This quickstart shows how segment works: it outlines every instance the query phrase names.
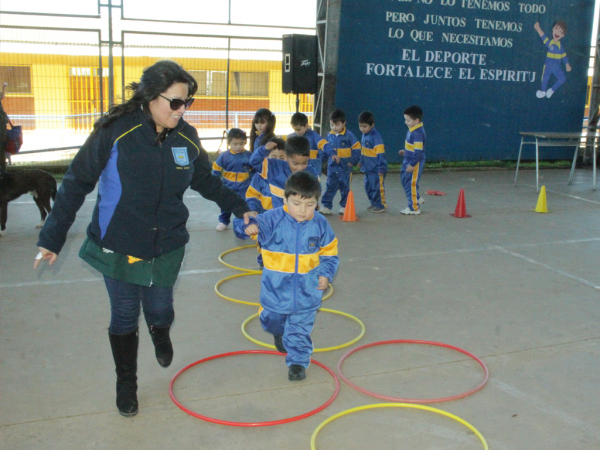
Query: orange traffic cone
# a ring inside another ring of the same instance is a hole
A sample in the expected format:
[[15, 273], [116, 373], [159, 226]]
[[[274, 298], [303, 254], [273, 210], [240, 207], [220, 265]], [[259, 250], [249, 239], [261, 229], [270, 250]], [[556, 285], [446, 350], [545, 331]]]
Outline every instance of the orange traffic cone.
[[347, 200], [344, 213], [340, 220], [347, 222], [357, 222], [358, 220], [355, 211], [355, 207], [353, 195], [353, 192], [350, 190], [348, 194]]
[[471, 216], [467, 214], [465, 200], [464, 191], [465, 190], [461, 188], [459, 194], [458, 201], [456, 206], [455, 213], [451, 215], [457, 218], [466, 218], [471, 217]]

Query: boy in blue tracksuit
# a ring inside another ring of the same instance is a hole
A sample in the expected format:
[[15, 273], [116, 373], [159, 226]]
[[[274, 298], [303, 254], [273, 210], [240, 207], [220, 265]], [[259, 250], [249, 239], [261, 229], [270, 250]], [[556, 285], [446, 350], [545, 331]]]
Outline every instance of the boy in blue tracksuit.
[[318, 176], [320, 176], [322, 169], [322, 164], [323, 158], [333, 158], [338, 162], [337, 154], [334, 148], [308, 125], [308, 117], [302, 113], [293, 114], [290, 123], [295, 132], [287, 136], [289, 137], [296, 136], [304, 136], [310, 141], [310, 164], [314, 169]]
[[[229, 131], [227, 138], [229, 149], [221, 154], [213, 164], [213, 174], [221, 176], [224, 185], [234, 190], [241, 198], [245, 199], [247, 190], [250, 184], [251, 180], [250, 152], [244, 149], [247, 140], [246, 133], [240, 129], [234, 128]], [[219, 223], [216, 228], [219, 232], [226, 230], [230, 222], [231, 212], [222, 210], [219, 216]]]
[[387, 210], [384, 181], [388, 168], [383, 141], [378, 131], [374, 128], [375, 124], [374, 115], [369, 111], [363, 111], [358, 117], [359, 128], [362, 133], [361, 146], [361, 155], [360, 164], [361, 170], [364, 174], [364, 182], [365, 190], [371, 205], [366, 209], [374, 213], [381, 213]]
[[344, 111], [340, 109], [336, 109], [330, 115], [330, 125], [331, 131], [327, 138], [328, 141], [336, 151], [339, 158], [339, 163], [329, 157], [327, 175], [326, 190], [322, 198], [322, 208], [318, 211], [324, 214], [331, 214], [331, 210], [333, 205], [333, 198], [339, 189], [341, 197], [339, 214], [343, 216], [350, 186], [350, 178], [352, 171], [352, 167], [359, 163], [361, 152], [361, 146], [354, 134], [346, 128], [346, 116]]
[[267, 158], [268, 150], [266, 146], [259, 147], [251, 156], [250, 163], [259, 176], [257, 180], [253, 180], [246, 193], [246, 200], [251, 210], [260, 212], [266, 210], [283, 206], [284, 202], [284, 187], [288, 178], [292, 173], [305, 170], [317, 176], [313, 167], [309, 165], [310, 151], [310, 143], [304, 136], [290, 136], [285, 143], [286, 160]]
[[405, 191], [408, 203], [408, 207], [401, 211], [402, 214], [409, 215], [420, 215], [420, 205], [425, 201], [420, 197], [419, 190], [419, 183], [425, 162], [425, 142], [426, 136], [422, 121], [423, 115], [423, 110], [419, 107], [415, 105], [408, 107], [404, 112], [405, 123], [409, 129], [406, 136], [404, 150], [400, 150], [399, 154], [404, 157], [401, 172], [401, 182]]
[[311, 336], [317, 311], [321, 306], [323, 292], [336, 273], [339, 262], [336, 238], [328, 222], [316, 209], [321, 188], [317, 178], [305, 170], [291, 174], [285, 185], [284, 206], [268, 211], [254, 219], [246, 226], [242, 220], [234, 220], [234, 229], [237, 236], [243, 239], [257, 235], [263, 252], [264, 266], [261, 282], [260, 302], [262, 307], [260, 318], [264, 330], [274, 335], [275, 346], [281, 353], [287, 353], [286, 360], [289, 380], [301, 380], [305, 378], [305, 370], [309, 365], [313, 348]]

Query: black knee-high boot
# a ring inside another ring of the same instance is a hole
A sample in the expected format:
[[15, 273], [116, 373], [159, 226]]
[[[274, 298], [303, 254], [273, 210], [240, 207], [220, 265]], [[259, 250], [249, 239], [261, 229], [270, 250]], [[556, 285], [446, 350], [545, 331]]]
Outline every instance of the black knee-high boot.
[[173, 357], [173, 346], [169, 334], [171, 325], [164, 327], [157, 327], [153, 325], [149, 325], [149, 330], [155, 349], [155, 353], [158, 363], [163, 367], [167, 367], [171, 364]]
[[116, 369], [117, 378], [116, 387], [116, 404], [121, 415], [126, 416], [133, 416], [138, 413], [137, 388], [137, 361], [138, 339], [138, 328], [134, 331], [123, 335], [114, 334], [109, 331], [109, 337]]

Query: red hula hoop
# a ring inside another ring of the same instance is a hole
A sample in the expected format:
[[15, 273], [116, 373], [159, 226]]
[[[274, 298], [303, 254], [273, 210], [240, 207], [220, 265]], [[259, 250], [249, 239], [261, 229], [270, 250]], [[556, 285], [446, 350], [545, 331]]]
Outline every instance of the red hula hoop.
[[[340, 359], [337, 366], [337, 370], [340, 377], [343, 381], [351, 387], [361, 392], [370, 396], [393, 402], [416, 403], [422, 404], [425, 403], [438, 403], [450, 401], [466, 397], [482, 389], [487, 382], [489, 377], [489, 372], [487, 367], [481, 359], [472, 353], [458, 347], [442, 343], [430, 341], [403, 339], [398, 340], [393, 340], [381, 341], [363, 345], [349, 351], [344, 355]], [[391, 344], [400, 344], [398, 343], [418, 344], [431, 345], [455, 350], [464, 354], [470, 357], [480, 364], [484, 371], [485, 376], [483, 382], [476, 387], [464, 393], [448, 397], [432, 399], [419, 399], [401, 398], [393, 397], [375, 393], [362, 388], [349, 381], [342, 372], [341, 366], [345, 359], [353, 353], [365, 348], [382, 345]]]
[[272, 421], [250, 423], [252, 422], [239, 422], [227, 421], [213, 418], [199, 414], [187, 408], [180, 403], [173, 393], [173, 386], [177, 378], [184, 372], [190, 368], [208, 361], [220, 358], [245, 354], [268, 354], [280, 356], [285, 356], [280, 353], [275, 351], [261, 350], [248, 350], [246, 351], [238, 351], [214, 355], [197, 361], [190, 364], [179, 370], [172, 379], [169, 386], [169, 394], [173, 402], [183, 411], [192, 416], [206, 421], [223, 425], [242, 427], [253, 427], [270, 426], [284, 424], [300, 420], [315, 414], [321, 411], [331, 404], [338, 394], [340, 387], [339, 381], [335, 373], [330, 368], [319, 362], [311, 359], [311, 362], [327, 371], [333, 378], [335, 382], [335, 391], [328, 401], [316, 409], [300, 415], [284, 419]]

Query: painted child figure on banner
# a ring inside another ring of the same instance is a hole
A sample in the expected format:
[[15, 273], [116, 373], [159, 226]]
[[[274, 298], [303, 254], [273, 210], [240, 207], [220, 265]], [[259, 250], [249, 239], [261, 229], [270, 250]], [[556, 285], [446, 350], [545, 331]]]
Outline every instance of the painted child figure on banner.
[[[542, 76], [541, 90], [536, 91], [537, 98], [551, 97], [556, 91], [566, 80], [566, 76], [562, 70], [561, 61], [565, 63], [566, 71], [570, 72], [571, 68], [564, 49], [561, 45], [560, 40], [566, 35], [567, 25], [565, 21], [561, 20], [557, 20], [552, 27], [552, 40], [549, 39], [542, 30], [538, 22], [533, 26], [548, 49]], [[556, 76], [556, 81], [552, 87], [547, 89], [551, 75]]]
[[[293, 382], [306, 378], [305, 370], [310, 364], [313, 345], [310, 335], [313, 331], [317, 310], [321, 307], [323, 292], [333, 279], [339, 264], [337, 240], [331, 227], [323, 215], [316, 211], [321, 189], [320, 183], [315, 175], [304, 171], [296, 171], [290, 175], [285, 184], [283, 206], [265, 212], [246, 225], [243, 220], [234, 220], [234, 229], [237, 237], [245, 240], [256, 235], [262, 250], [264, 265], [261, 281], [260, 303], [262, 308], [260, 318], [263, 329], [274, 336], [275, 347], [282, 353], [287, 353], [288, 379]], [[302, 136], [289, 139], [304, 139]]]
[[425, 162], [425, 132], [422, 121], [423, 115], [423, 110], [419, 107], [415, 105], [408, 107], [404, 112], [405, 123], [409, 130], [406, 136], [404, 149], [399, 151], [400, 156], [404, 156], [401, 171], [401, 180], [408, 202], [408, 206], [401, 213], [407, 215], [417, 215], [421, 214], [420, 207], [424, 202], [419, 193], [419, 183]]

